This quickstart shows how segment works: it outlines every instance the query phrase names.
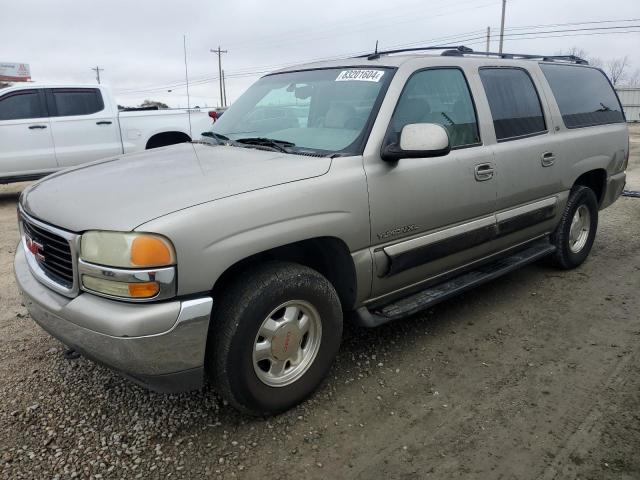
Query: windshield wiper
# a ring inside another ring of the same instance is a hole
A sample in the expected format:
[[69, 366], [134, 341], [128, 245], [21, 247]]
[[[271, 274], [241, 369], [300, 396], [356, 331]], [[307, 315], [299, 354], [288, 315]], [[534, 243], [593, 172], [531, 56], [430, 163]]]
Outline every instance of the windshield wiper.
[[250, 137], [237, 139], [234, 141], [241, 144], [253, 145], [271, 148], [277, 151], [284, 153], [290, 153], [289, 148], [296, 147], [294, 143], [286, 141], [273, 139], [262, 137]]
[[231, 141], [229, 138], [224, 135], [210, 131], [205, 131], [207, 132], [202, 132], [201, 136], [208, 140], [209, 139], [215, 140], [216, 144], [220, 145], [225, 144]]

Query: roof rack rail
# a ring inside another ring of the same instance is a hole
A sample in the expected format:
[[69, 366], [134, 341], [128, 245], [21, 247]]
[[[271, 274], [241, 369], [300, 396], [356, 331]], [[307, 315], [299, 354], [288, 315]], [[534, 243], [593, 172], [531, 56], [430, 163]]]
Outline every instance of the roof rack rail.
[[381, 55], [385, 55], [398, 53], [420, 51], [435, 50], [439, 50], [456, 51], [461, 55], [464, 53], [472, 53], [473, 51], [471, 48], [463, 46], [428, 46], [424, 47], [416, 47], [382, 51], [377, 51], [377, 48], [374, 53], [370, 54], [359, 55], [352, 58], [366, 58], [369, 60], [374, 60], [380, 58]]
[[366, 58], [369, 60], [374, 60], [379, 58], [383, 55], [410, 52], [437, 50], [443, 50], [440, 56], [462, 56], [469, 55], [491, 57], [496, 57], [504, 59], [523, 59], [549, 61], [550, 62], [557, 61], [561, 61], [583, 65], [588, 65], [588, 61], [574, 55], [546, 55], [524, 54], [509, 53], [487, 52], [476, 51], [463, 45], [457, 46], [435, 46], [417, 47], [380, 51], [376, 51], [371, 54], [360, 55], [353, 58]]
[[[474, 52], [467, 52], [472, 55], [498, 57], [504, 59], [518, 59], [539, 60], [552, 62], [555, 61], [562, 61], [584, 65], [589, 65], [588, 61], [577, 56], [573, 55], [547, 55], [525, 54], [508, 53], [488, 52], [480, 52], [472, 51]], [[444, 51], [442, 55], [446, 55]]]

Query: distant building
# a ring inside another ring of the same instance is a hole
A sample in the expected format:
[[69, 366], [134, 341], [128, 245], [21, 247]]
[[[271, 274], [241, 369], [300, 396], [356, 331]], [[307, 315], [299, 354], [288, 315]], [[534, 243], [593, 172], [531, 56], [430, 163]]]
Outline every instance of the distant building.
[[640, 87], [618, 87], [616, 90], [620, 99], [626, 118], [628, 122], [640, 122]]

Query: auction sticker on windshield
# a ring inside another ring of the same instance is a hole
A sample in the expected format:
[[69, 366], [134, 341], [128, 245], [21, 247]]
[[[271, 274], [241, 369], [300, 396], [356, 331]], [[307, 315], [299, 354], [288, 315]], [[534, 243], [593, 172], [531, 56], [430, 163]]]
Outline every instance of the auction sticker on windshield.
[[379, 82], [382, 77], [384, 73], [384, 70], [375, 70], [356, 69], [352, 70], [347, 70], [341, 71], [335, 81], [358, 81]]

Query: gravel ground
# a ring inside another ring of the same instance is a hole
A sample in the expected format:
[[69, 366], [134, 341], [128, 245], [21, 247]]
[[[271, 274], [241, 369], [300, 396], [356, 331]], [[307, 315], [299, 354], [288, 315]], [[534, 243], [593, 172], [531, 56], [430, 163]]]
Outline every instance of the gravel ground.
[[[566, 273], [538, 263], [411, 318], [370, 331], [347, 326], [343, 346], [330, 378], [311, 400], [280, 416], [266, 420], [245, 418], [223, 404], [210, 387], [201, 392], [167, 396], [148, 392], [85, 359], [65, 360], [62, 346], [34, 325], [20, 301], [11, 270], [16, 241], [15, 204], [24, 183], [0, 187], [0, 478], [296, 478], [368, 478], [640, 479], [640, 250], [640, 198], [623, 198], [602, 213], [599, 231], [590, 259], [580, 268]], [[640, 191], [640, 128], [634, 127], [628, 188]]]

